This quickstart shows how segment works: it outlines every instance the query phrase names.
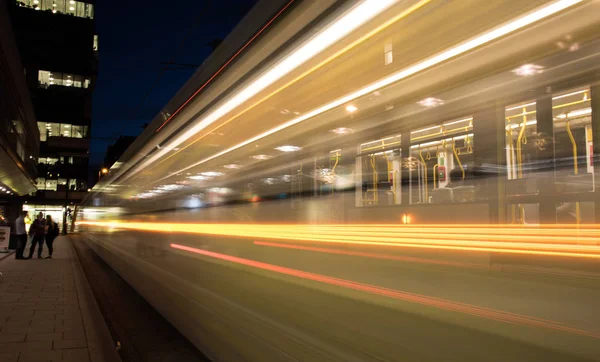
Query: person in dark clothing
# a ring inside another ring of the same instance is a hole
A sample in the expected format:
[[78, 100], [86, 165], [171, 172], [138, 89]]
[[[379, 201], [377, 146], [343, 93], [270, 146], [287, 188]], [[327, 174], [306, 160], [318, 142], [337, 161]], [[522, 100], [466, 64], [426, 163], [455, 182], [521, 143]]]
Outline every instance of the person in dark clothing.
[[46, 236], [45, 234], [45, 239], [47, 247], [49, 252], [49, 256], [46, 257], [46, 259], [52, 259], [53, 247], [53, 242], [55, 238], [59, 235], [59, 228], [57, 223], [53, 222], [53, 221], [50, 215], [46, 215], [46, 225], [48, 226]]
[[40, 212], [36, 220], [32, 224], [28, 233], [33, 236], [30, 249], [29, 255], [27, 259], [31, 259], [35, 250], [37, 244], [39, 244], [38, 254], [38, 258], [42, 258], [41, 257], [43, 246], [44, 239], [47, 229], [46, 224], [42, 213]]

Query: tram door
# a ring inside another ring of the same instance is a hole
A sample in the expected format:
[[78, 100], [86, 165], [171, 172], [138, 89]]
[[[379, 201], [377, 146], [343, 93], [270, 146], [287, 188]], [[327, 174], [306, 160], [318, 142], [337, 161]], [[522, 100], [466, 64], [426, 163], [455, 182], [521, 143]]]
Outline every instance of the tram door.
[[[506, 189], [507, 195], [518, 196], [536, 194], [538, 190], [535, 178], [538, 167], [536, 160], [537, 148], [541, 146], [538, 142], [536, 102], [532, 100], [506, 107], [505, 112], [505, 128], [507, 171], [508, 180]], [[518, 224], [539, 222], [539, 206], [535, 204], [526, 204], [518, 203], [509, 205], [508, 214], [509, 222]]]
[[[586, 193], [594, 191], [593, 151], [591, 118], [592, 114], [591, 103], [591, 96], [589, 88], [574, 89], [554, 95], [552, 103], [553, 112], [556, 172], [555, 177], [556, 190], [560, 193], [565, 194]], [[557, 223], [572, 223], [593, 222], [594, 207], [592, 202], [558, 202], [557, 207]]]

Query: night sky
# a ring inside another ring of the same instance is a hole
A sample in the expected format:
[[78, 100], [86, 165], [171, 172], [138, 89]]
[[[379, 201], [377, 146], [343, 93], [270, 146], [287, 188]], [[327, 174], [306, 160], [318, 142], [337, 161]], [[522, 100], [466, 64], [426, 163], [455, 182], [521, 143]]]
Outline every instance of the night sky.
[[[201, 64], [212, 51], [211, 41], [225, 37], [257, 1], [253, 0], [177, 0], [167, 1], [145, 0], [141, 1], [98, 1], [95, 12], [97, 34], [99, 34], [99, 73], [93, 97], [92, 141], [90, 163], [92, 169], [101, 166], [107, 146], [115, 141], [97, 139], [131, 135], [136, 136], [141, 133], [143, 125], [150, 122], [161, 109], [193, 73], [195, 69], [167, 70], [142, 104], [142, 100], [157, 78], [163, 66], [159, 62], [167, 62], [175, 55], [175, 63]], [[180, 47], [183, 37], [186, 41]]]

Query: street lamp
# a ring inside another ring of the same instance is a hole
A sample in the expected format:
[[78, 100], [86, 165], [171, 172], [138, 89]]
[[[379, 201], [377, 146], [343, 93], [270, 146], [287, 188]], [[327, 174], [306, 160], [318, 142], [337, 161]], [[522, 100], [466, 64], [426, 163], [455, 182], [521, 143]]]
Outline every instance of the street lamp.
[[105, 167], [100, 170], [98, 175], [98, 179], [101, 179], [99, 178], [103, 177], [101, 176], [106, 174], [110, 171]]

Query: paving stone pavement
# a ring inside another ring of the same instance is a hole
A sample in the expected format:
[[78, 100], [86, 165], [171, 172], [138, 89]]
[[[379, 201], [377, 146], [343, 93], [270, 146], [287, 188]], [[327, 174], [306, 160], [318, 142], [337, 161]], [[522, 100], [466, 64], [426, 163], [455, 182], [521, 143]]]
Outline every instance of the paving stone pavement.
[[[0, 362], [21, 362], [36, 361], [111, 362], [120, 360], [114, 348], [114, 344], [94, 299], [69, 238], [59, 237], [54, 243], [53, 259], [45, 259], [15, 260], [13, 256], [0, 261], [0, 271], [3, 275], [0, 279]], [[48, 255], [45, 247], [43, 256]]]

